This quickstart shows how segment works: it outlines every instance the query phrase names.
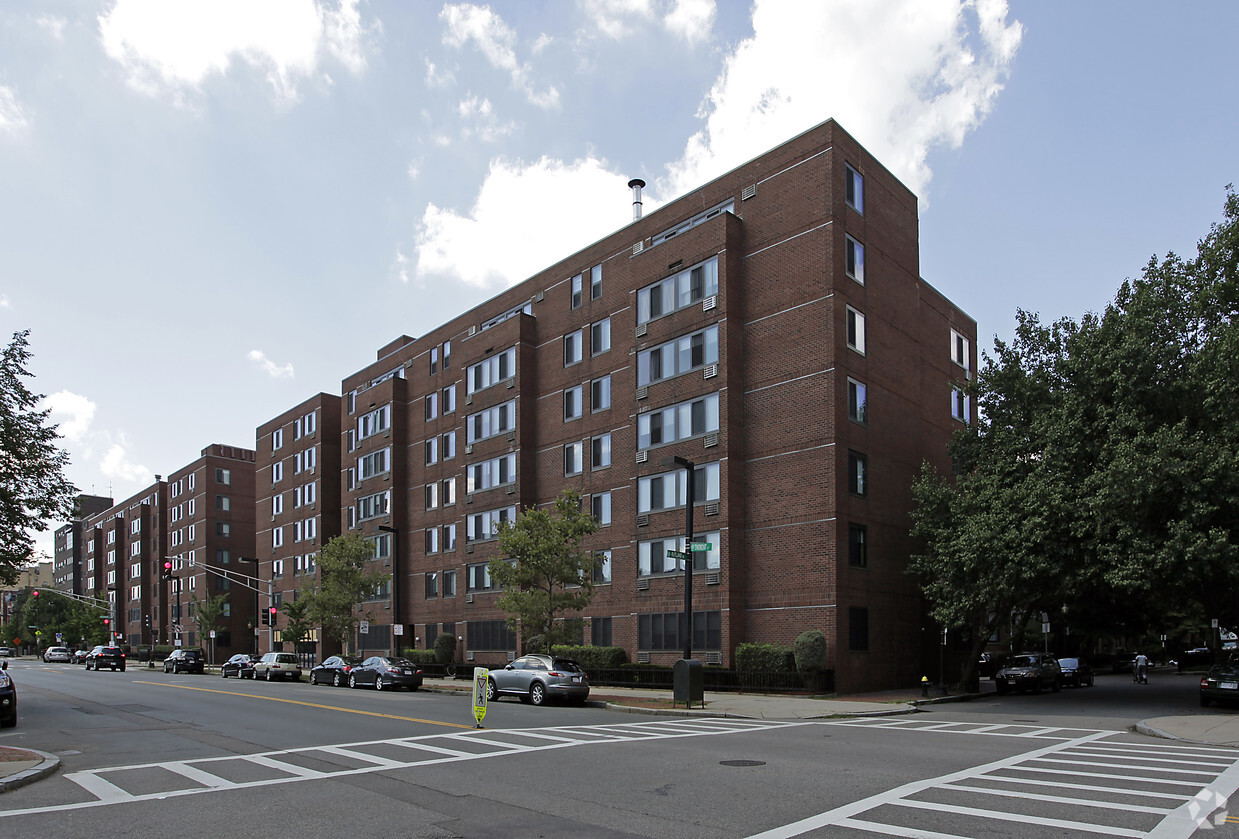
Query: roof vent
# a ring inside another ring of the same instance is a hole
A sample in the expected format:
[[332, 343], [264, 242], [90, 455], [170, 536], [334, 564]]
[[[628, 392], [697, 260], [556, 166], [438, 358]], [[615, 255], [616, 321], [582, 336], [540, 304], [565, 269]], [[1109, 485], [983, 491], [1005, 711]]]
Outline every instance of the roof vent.
[[632, 190], [633, 206], [633, 220], [636, 221], [642, 218], [642, 190], [646, 185], [642, 179], [636, 178], [629, 181], [628, 186]]

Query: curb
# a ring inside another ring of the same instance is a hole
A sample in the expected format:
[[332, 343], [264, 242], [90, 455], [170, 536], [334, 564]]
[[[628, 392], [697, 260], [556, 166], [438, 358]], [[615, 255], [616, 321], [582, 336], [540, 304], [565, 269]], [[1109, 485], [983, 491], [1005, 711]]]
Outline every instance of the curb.
[[52, 774], [59, 769], [61, 762], [57, 756], [42, 751], [27, 749], [13, 749], [31, 754], [31, 759], [39, 759], [39, 763], [29, 769], [0, 779], [0, 792], [6, 792], [39, 780]]

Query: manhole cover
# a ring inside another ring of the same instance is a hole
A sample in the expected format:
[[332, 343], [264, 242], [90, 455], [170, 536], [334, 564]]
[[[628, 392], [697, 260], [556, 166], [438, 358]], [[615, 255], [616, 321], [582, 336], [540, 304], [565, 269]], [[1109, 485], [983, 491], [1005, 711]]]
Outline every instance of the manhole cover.
[[734, 767], [749, 767], [765, 765], [765, 761], [755, 760], [726, 760], [720, 761], [720, 765]]

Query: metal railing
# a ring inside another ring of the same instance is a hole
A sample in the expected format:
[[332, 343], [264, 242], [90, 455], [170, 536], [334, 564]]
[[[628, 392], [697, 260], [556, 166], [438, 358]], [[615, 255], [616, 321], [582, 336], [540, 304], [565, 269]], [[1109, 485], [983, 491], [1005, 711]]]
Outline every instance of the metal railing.
[[[834, 689], [834, 671], [824, 671], [815, 684], [807, 684], [804, 676], [794, 671], [738, 671], [712, 667], [703, 667], [703, 690], [720, 692], [805, 693], [832, 693]], [[625, 667], [609, 669], [588, 669], [591, 687], [619, 687], [661, 689], [673, 689], [673, 672], [671, 668], [657, 667]]]

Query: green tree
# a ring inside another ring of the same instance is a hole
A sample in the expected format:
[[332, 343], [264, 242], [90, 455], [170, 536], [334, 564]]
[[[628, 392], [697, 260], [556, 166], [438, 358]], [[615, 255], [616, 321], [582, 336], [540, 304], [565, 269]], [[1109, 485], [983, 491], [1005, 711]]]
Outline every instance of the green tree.
[[296, 645], [305, 640], [314, 626], [309, 617], [310, 602], [307, 597], [296, 598], [298, 599], [282, 601], [278, 611], [284, 615], [286, 626], [281, 633], [282, 641]]
[[493, 584], [504, 590], [495, 605], [508, 614], [507, 623], [514, 630], [520, 630], [526, 638], [539, 637], [548, 653], [554, 643], [575, 643], [577, 639], [556, 621], [563, 614], [584, 609], [594, 597], [593, 576], [600, 560], [597, 552], [581, 549], [581, 541], [598, 530], [596, 519], [581, 510], [581, 496], [572, 490], [565, 490], [556, 500], [553, 510], [528, 509], [515, 519], [501, 523], [498, 538], [502, 555], [489, 562], [489, 572]]
[[200, 599], [196, 593], [191, 593], [190, 601], [188, 605], [191, 617], [197, 628], [200, 641], [204, 637], [209, 637], [209, 632], [216, 627], [220, 618], [224, 613], [228, 597], [227, 593], [221, 594], [212, 598]]
[[319, 584], [308, 597], [307, 616], [312, 623], [320, 627], [324, 636], [338, 640], [343, 648], [352, 650], [355, 633], [362, 616], [357, 607], [377, 592], [391, 576], [365, 571], [366, 565], [375, 559], [375, 548], [373, 543], [356, 533], [333, 538], [323, 546], [318, 558]]
[[27, 366], [32, 354], [28, 348], [28, 330], [15, 333], [11, 342], [0, 356], [0, 583], [12, 585], [16, 580], [19, 571], [34, 555], [33, 533], [47, 530], [51, 523], [69, 520], [77, 489], [62, 475], [69, 461], [68, 454], [59, 448], [57, 426], [48, 423], [51, 409], [35, 410], [43, 396], [30, 393], [23, 380], [30, 377]]

